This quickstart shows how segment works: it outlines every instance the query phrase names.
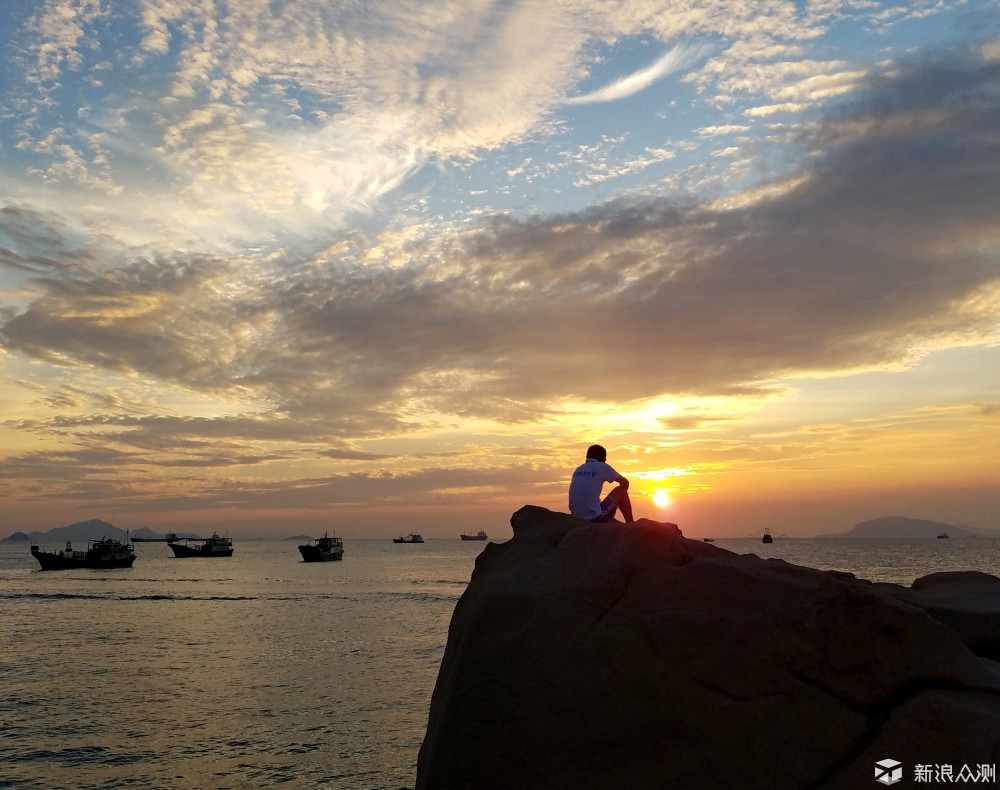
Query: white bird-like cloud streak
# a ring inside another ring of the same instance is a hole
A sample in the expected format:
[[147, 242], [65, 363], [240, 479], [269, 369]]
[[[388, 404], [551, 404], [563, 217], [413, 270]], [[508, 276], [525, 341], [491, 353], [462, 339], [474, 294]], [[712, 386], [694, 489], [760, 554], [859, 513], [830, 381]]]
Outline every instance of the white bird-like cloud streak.
[[570, 105], [617, 101], [637, 94], [669, 74], [682, 70], [704, 55], [706, 48], [687, 45], [678, 45], [663, 54], [653, 63], [626, 76], [618, 78], [612, 82], [594, 91], [567, 99], [566, 103]]

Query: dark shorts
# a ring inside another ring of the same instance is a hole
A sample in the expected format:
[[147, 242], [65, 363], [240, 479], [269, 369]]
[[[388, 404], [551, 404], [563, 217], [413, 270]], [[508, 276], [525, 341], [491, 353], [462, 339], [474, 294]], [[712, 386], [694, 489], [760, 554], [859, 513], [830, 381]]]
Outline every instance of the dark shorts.
[[604, 523], [612, 520], [617, 511], [618, 507], [613, 497], [609, 494], [601, 503], [601, 514], [591, 519], [592, 522], [599, 523]]

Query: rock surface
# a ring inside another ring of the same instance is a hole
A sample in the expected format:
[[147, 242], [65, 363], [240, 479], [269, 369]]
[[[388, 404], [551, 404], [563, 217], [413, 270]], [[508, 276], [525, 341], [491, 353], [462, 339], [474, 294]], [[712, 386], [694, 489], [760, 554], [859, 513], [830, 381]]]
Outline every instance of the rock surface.
[[645, 519], [630, 525], [597, 525], [528, 505], [513, 515], [514, 539], [486, 547], [453, 616], [418, 764], [416, 790], [611, 790], [741, 788], [844, 790], [874, 786], [874, 763], [887, 758], [901, 761], [909, 787], [917, 764], [979, 765], [1000, 763], [1000, 676], [992, 663], [974, 656], [952, 629], [880, 586], [837, 574], [746, 556], [683, 537], [678, 530]]
[[892, 585], [879, 585], [899, 599], [923, 608], [934, 618], [951, 627], [959, 636], [970, 650], [978, 656], [1000, 662], [1000, 578], [981, 572], [967, 571], [934, 573], [916, 580], [909, 588]]

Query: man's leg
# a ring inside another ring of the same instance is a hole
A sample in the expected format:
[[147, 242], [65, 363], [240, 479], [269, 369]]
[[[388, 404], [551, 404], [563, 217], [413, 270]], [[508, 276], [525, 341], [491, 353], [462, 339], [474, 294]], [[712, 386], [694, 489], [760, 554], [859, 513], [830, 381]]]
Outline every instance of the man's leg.
[[609, 496], [613, 498], [624, 518], [627, 524], [634, 521], [631, 503], [627, 489], [619, 485], [610, 492]]

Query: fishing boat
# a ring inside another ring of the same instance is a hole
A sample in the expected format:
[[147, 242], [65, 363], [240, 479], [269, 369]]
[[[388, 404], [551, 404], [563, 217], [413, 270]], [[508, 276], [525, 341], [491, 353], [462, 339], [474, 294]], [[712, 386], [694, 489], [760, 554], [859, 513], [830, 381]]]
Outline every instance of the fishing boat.
[[773, 543], [773, 537], [770, 532], [768, 528], [765, 528], [763, 534], [762, 543], [767, 544]]
[[216, 532], [208, 539], [195, 538], [178, 538], [168, 543], [176, 558], [199, 557], [230, 557], [233, 553], [232, 540], [228, 537], [220, 537]]
[[31, 545], [30, 552], [40, 564], [42, 570], [57, 570], [79, 568], [126, 568], [131, 567], [136, 557], [134, 548], [130, 542], [123, 543], [117, 539], [103, 538], [99, 540], [89, 540], [87, 551], [73, 551], [72, 542], [67, 540], [65, 549], [60, 552], [41, 551], [38, 545]]
[[486, 532], [480, 529], [475, 535], [471, 535], [464, 533], [461, 534], [461, 540], [466, 541], [484, 541], [488, 539], [488, 536]]
[[316, 539], [312, 544], [304, 544], [298, 546], [304, 562], [321, 562], [342, 560], [344, 552], [343, 543], [341, 538], [324, 533], [324, 537]]
[[939, 539], [945, 539], [949, 538], [949, 536], [947, 532], [943, 532], [937, 535], [938, 540]]
[[393, 539], [393, 543], [423, 543], [424, 541], [421, 534], [411, 533], [405, 536], [401, 536]]

